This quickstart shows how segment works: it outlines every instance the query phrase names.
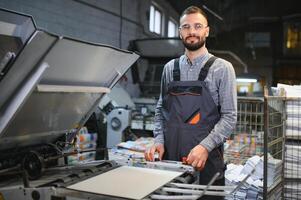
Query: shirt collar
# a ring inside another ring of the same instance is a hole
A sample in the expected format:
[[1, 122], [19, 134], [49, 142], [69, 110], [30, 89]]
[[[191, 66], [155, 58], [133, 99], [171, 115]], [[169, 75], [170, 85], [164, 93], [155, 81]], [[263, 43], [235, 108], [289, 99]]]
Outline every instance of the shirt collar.
[[205, 53], [195, 58], [194, 60], [190, 61], [190, 59], [188, 58], [186, 54], [184, 54], [184, 59], [187, 64], [192, 65], [197, 65], [203, 62], [206, 57], [208, 57], [209, 53], [207, 49], [205, 49]]

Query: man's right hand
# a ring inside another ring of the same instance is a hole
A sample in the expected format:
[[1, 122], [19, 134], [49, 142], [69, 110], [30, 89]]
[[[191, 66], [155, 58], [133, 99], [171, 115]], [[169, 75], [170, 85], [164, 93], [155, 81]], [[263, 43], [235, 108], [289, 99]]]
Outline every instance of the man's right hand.
[[162, 144], [154, 144], [154, 145], [147, 149], [144, 154], [145, 155], [145, 159], [148, 161], [154, 161], [155, 159], [155, 152], [158, 152], [159, 154], [159, 160], [162, 160], [163, 155], [165, 150], [164, 149], [164, 145]]

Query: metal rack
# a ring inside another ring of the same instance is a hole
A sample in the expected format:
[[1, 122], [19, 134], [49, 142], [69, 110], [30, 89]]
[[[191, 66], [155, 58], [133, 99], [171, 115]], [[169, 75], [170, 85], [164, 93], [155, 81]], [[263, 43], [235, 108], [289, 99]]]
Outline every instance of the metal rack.
[[287, 114], [285, 132], [285, 143], [284, 147], [285, 151], [284, 158], [285, 163], [284, 164], [284, 199], [299, 199], [301, 194], [301, 135], [301, 97], [291, 98], [287, 97], [285, 102], [286, 114]]
[[[264, 100], [264, 169], [263, 192], [263, 196], [267, 199], [278, 199], [283, 198], [283, 160], [284, 156], [283, 152], [284, 140], [285, 114], [285, 98], [281, 97], [269, 96], [265, 93]], [[279, 160], [278, 164], [270, 162], [270, 155], [274, 158]], [[272, 168], [278, 166], [276, 170]]]
[[225, 152], [224, 158], [227, 163], [241, 164], [245, 163], [247, 159], [255, 155], [263, 156], [263, 144], [264, 122], [264, 98], [254, 97], [251, 98], [247, 97], [238, 97], [237, 108], [237, 123], [235, 133], [230, 137], [231, 141], [228, 148]]
[[[238, 97], [238, 109], [237, 124], [235, 132], [230, 138], [232, 143], [230, 143], [229, 148], [225, 150], [225, 160], [227, 163], [239, 164], [243, 164], [254, 155], [263, 156], [263, 184], [262, 191], [259, 189], [264, 199], [280, 199], [283, 189], [283, 156], [284, 139], [283, 135], [285, 123], [285, 97], [280, 97], [268, 96], [267, 94], [263, 97]], [[271, 173], [276, 173], [277, 172], [278, 176]], [[271, 157], [275, 158], [272, 161]]]

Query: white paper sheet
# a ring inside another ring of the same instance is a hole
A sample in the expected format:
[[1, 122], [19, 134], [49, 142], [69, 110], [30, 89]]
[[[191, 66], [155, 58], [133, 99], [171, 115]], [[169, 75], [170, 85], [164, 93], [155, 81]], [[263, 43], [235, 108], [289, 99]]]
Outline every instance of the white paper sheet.
[[182, 174], [182, 172], [177, 172], [162, 170], [143, 168], [124, 166], [122, 166], [117, 168], [86, 180], [75, 184], [68, 187], [67, 188], [81, 191], [107, 195], [120, 197], [134, 199], [141, 199], [145, 197], [154, 191]]

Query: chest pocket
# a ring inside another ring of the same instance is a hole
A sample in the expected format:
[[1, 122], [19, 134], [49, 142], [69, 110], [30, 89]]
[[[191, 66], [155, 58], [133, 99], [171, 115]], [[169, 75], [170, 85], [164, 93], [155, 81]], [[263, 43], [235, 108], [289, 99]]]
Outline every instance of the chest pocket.
[[202, 95], [202, 87], [200, 86], [175, 86], [168, 89], [168, 94], [171, 95], [176, 95], [174, 96], [183, 95], [187, 95], [198, 96]]

